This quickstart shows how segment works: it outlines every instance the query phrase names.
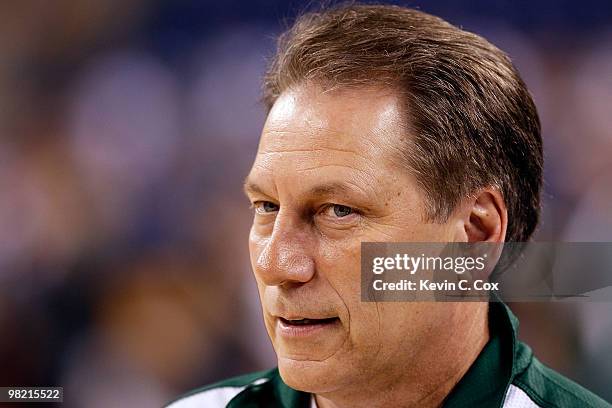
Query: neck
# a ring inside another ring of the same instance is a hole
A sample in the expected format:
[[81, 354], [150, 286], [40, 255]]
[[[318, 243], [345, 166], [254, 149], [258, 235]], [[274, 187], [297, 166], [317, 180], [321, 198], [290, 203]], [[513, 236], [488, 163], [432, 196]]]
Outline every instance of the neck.
[[489, 339], [488, 320], [488, 304], [471, 303], [466, 309], [466, 316], [470, 316], [470, 322], [445, 336], [438, 336], [430, 341], [428, 346], [424, 346], [417, 359], [409, 362], [403, 362], [385, 370], [378, 375], [368, 377], [368, 381], [349, 388], [315, 396], [318, 408], [359, 408], [388, 406], [405, 408], [418, 407], [440, 407], [445, 399], [474, 362]]

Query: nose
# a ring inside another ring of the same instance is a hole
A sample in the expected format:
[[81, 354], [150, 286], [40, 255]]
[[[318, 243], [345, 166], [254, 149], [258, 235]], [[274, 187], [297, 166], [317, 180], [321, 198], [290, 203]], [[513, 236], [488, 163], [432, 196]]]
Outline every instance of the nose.
[[315, 262], [311, 254], [312, 240], [307, 223], [304, 223], [284, 217], [279, 213], [276, 218], [274, 228], [271, 235], [261, 240], [257, 245], [260, 251], [257, 257], [254, 267], [256, 276], [267, 286], [278, 286], [305, 283], [313, 279], [315, 272]]

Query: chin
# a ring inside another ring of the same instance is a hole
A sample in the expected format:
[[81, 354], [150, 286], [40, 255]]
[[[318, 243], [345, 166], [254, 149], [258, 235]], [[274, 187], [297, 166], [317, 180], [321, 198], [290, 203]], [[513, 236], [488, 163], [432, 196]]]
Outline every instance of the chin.
[[279, 372], [284, 382], [290, 387], [297, 390], [312, 393], [324, 393], [333, 391], [339, 388], [339, 378], [346, 378], [341, 368], [336, 364], [330, 361], [296, 360], [284, 357], [278, 357], [278, 364]]

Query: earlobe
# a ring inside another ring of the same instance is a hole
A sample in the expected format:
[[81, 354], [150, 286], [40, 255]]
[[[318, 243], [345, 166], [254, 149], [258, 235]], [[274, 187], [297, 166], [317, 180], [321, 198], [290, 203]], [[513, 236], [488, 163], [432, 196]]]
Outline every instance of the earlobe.
[[476, 195], [470, 198], [464, 221], [464, 229], [468, 242], [504, 242], [507, 226], [507, 210], [501, 193], [494, 188], [482, 190]]

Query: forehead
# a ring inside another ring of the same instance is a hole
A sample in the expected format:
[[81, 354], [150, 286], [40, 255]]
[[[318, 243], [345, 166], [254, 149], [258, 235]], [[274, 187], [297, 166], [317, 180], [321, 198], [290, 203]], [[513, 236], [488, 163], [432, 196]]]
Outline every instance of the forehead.
[[322, 166], [333, 163], [356, 167], [368, 166], [379, 169], [395, 167], [399, 162], [407, 134], [404, 111], [400, 98], [392, 90], [376, 87], [350, 88], [327, 90], [313, 84], [297, 87], [286, 91], [277, 99], [268, 116], [262, 134], [255, 165], [264, 167], [277, 166], [295, 167], [306, 161], [315, 161]]

